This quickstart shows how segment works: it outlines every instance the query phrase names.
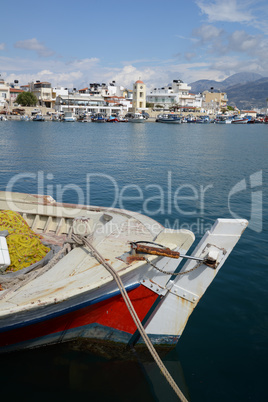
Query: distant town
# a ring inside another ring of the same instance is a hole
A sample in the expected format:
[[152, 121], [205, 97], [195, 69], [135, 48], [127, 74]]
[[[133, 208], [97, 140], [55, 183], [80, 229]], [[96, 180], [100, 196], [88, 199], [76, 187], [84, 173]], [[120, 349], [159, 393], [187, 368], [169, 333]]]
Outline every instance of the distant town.
[[[191, 86], [179, 79], [175, 79], [168, 85], [158, 88], [147, 90], [146, 85], [142, 80], [137, 80], [130, 89], [124, 87], [114, 81], [108, 84], [104, 83], [90, 83], [87, 87], [79, 89], [75, 88], [53, 87], [50, 82], [43, 82], [37, 81], [22, 85], [16, 80], [12, 83], [7, 83], [0, 76], [0, 116], [26, 115], [38, 112], [43, 115], [49, 116], [70, 113], [78, 118], [80, 116], [102, 114], [106, 116], [118, 116], [122, 117], [132, 113], [141, 113], [149, 117], [155, 118], [161, 113], [177, 113], [184, 116], [189, 115], [211, 116], [226, 115], [247, 115], [255, 119], [260, 116], [267, 117], [267, 108], [252, 110], [239, 110], [235, 107], [229, 106], [227, 93], [218, 91], [210, 88], [198, 94], [191, 93]], [[34, 101], [30, 104], [25, 103], [21, 94], [32, 93]]]

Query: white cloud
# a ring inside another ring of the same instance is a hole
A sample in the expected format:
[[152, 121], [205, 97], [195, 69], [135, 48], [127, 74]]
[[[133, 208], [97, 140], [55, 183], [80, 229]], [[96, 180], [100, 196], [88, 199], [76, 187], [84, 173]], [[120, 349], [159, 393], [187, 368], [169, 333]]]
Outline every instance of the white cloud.
[[53, 72], [52, 72], [49, 70], [44, 70], [42, 71], [38, 74], [49, 76], [53, 76]]
[[0, 43], [0, 50], [4, 50], [5, 48], [5, 43]]
[[230, 50], [238, 52], [244, 52], [248, 53], [253, 51], [254, 53], [257, 48], [258, 48], [261, 41], [261, 37], [259, 36], [255, 36], [247, 34], [244, 30], [239, 31], [237, 30], [232, 33], [229, 37], [228, 51], [229, 50]]
[[203, 14], [207, 15], [209, 21], [212, 22], [218, 21], [235, 22], [251, 22], [254, 18], [251, 12], [247, 7], [246, 1], [228, 0], [223, 1], [221, 0], [216, 0], [208, 2], [203, 0], [197, 0], [196, 3], [199, 8]]
[[262, 68], [265, 66], [261, 66], [256, 59], [251, 59], [247, 61], [246, 66], [244, 60], [239, 59], [235, 57], [224, 57], [220, 59], [211, 64], [210, 68], [213, 70], [221, 71], [228, 76], [229, 76], [236, 73], [243, 72], [249, 72], [258, 73], [264, 76], [268, 75], [266, 74], [268, 63], [266, 63], [266, 68]]
[[84, 58], [86, 59], [82, 59], [71, 61], [67, 63], [66, 64], [72, 68], [82, 70], [86, 70], [90, 69], [98, 64], [100, 60], [97, 58]]
[[150, 81], [157, 73], [157, 68], [152, 69], [147, 67], [139, 69], [132, 65], [125, 65], [122, 69], [118, 68], [114, 69], [109, 69], [108, 72], [104, 70], [101, 73], [105, 83], [105, 80], [109, 82], [113, 80], [117, 83], [121, 85], [132, 89], [133, 83], [139, 79], [143, 81]]
[[36, 51], [39, 56], [45, 57], [49, 57], [55, 54], [54, 53], [54, 52], [48, 48], [42, 43], [37, 40], [36, 38], [32, 38], [32, 39], [25, 40], [16, 42], [14, 45], [15, 48], [19, 48], [27, 50]]
[[223, 30], [216, 27], [212, 25], [203, 25], [198, 28], [194, 29], [193, 34], [195, 36], [200, 40], [198, 41], [204, 42], [202, 43], [218, 40], [218, 38], [222, 36], [224, 32]]

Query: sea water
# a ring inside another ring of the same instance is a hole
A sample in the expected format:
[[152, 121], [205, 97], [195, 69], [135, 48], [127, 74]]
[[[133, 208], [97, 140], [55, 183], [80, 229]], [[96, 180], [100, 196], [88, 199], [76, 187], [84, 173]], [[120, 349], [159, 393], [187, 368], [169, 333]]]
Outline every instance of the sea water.
[[[229, 258], [191, 316], [177, 347], [164, 358], [165, 365], [190, 401], [267, 401], [266, 385], [268, 353], [267, 331], [268, 327], [267, 218], [268, 124], [245, 125], [190, 124], [172, 125], [155, 123], [133, 124], [120, 123], [114, 124], [5, 121], [0, 123], [0, 190], [48, 194], [59, 201], [125, 208], [147, 214], [167, 227], [193, 230], [198, 241], [217, 218], [247, 218], [249, 225]], [[1, 356], [1, 397], [31, 401], [87, 400], [104, 401], [176, 401], [176, 397], [153, 361], [144, 362], [136, 354], [132, 361], [109, 360], [58, 346]]]

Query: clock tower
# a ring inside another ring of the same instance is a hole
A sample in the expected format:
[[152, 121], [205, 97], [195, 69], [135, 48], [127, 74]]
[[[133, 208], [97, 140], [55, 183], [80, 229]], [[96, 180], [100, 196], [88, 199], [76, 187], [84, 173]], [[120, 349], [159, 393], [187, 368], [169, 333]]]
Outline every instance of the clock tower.
[[133, 110], [135, 111], [142, 110], [146, 109], [146, 85], [140, 80], [139, 80], [135, 82], [133, 86]]

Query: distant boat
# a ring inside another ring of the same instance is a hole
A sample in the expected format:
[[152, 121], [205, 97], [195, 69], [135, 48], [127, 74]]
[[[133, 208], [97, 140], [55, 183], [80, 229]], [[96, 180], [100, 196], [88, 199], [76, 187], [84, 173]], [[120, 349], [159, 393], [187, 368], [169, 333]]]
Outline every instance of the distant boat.
[[52, 114], [51, 121], [60, 121], [60, 117], [58, 113], [54, 113], [56, 114]]
[[108, 116], [110, 117], [106, 119], [106, 122], [115, 123], [117, 123], [119, 120], [117, 116], [116, 116], [110, 115], [112, 116]]
[[75, 122], [77, 119], [73, 112], [71, 111], [66, 111], [65, 113], [64, 111], [64, 116], [62, 120], [62, 121], [67, 122]]
[[255, 124], [255, 120], [252, 116], [248, 115], [244, 116], [244, 119], [245, 117], [248, 121], [248, 124]]
[[233, 124], [246, 124], [248, 123], [248, 119], [244, 117], [235, 116], [232, 121]]
[[209, 116], [202, 116], [198, 118], [198, 120], [197, 118], [195, 122], [200, 124], [209, 123], [210, 123], [210, 119]]
[[180, 124], [182, 123], [182, 118], [176, 114], [162, 114], [157, 117], [156, 122], [163, 123]]
[[146, 119], [145, 115], [144, 115], [140, 113], [136, 112], [136, 113], [131, 114], [129, 118], [128, 119], [129, 122], [134, 123], [143, 123], [147, 120]]
[[33, 118], [32, 121], [45, 121], [45, 119], [42, 114], [38, 114], [40, 113], [36, 114]]
[[[242, 219], [218, 219], [200, 241], [190, 256], [186, 254], [196, 238], [190, 230], [166, 229], [150, 217], [134, 212], [119, 209], [59, 203], [49, 196], [23, 194], [0, 191], [0, 217], [1, 229], [9, 233], [0, 235], [0, 352], [9, 352], [71, 341], [101, 353], [107, 345], [111, 353], [124, 352], [126, 345], [144, 346], [144, 332], [140, 321], [143, 321], [147, 335], [153, 344], [167, 350], [174, 348], [184, 329], [190, 315], [231, 252], [247, 225], [247, 221]], [[179, 264], [186, 260], [182, 268]]]
[[103, 114], [99, 113], [95, 115], [91, 118], [92, 123], [93, 122], [100, 123], [105, 123], [106, 121], [106, 120]]
[[85, 113], [81, 115], [80, 115], [78, 119], [76, 119], [80, 122], [86, 123], [91, 122], [92, 122], [92, 114], [90, 113]]
[[228, 124], [232, 123], [233, 119], [233, 116], [219, 115], [219, 117], [218, 115], [214, 121], [214, 123], [219, 124]]
[[192, 115], [189, 115], [184, 118], [185, 119], [187, 123], [195, 123], [196, 121], [196, 117]]

